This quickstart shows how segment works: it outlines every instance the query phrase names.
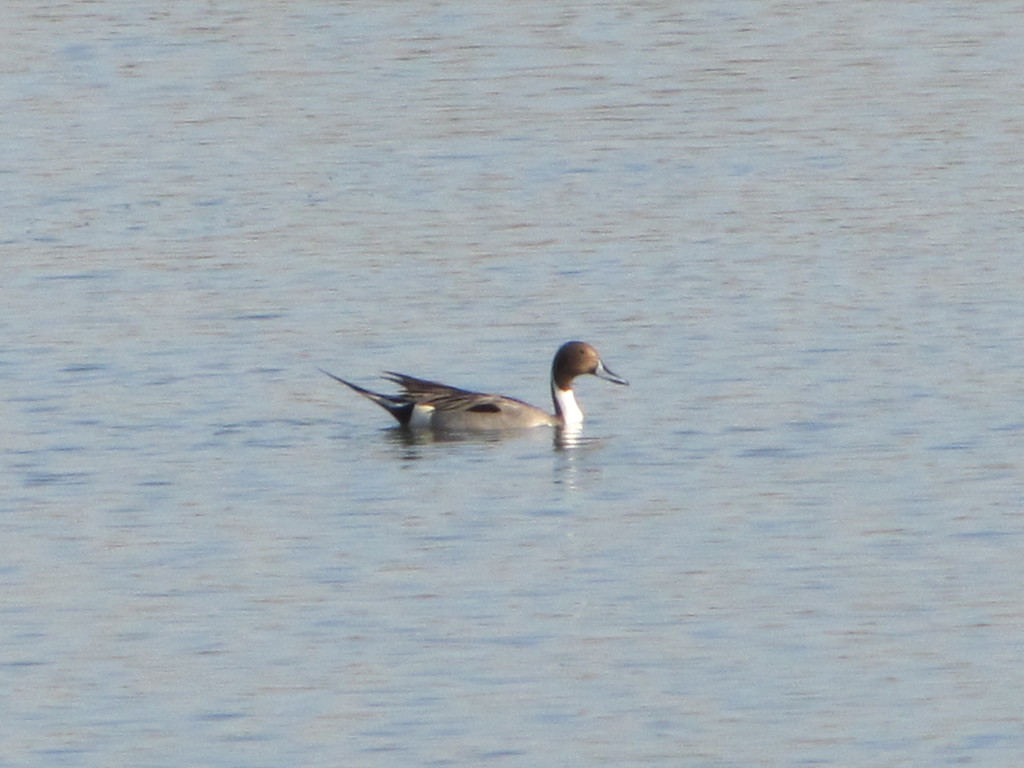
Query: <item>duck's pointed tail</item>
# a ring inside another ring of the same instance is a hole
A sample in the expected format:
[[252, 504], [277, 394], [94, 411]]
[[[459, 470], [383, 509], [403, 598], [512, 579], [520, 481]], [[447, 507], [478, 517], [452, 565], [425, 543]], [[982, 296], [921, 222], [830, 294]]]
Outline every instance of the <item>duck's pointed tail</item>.
[[414, 408], [414, 403], [400, 396], [390, 395], [374, 392], [359, 386], [337, 376], [321, 368], [317, 368], [323, 373], [338, 382], [346, 386], [375, 403], [387, 411], [403, 426], [408, 425]]

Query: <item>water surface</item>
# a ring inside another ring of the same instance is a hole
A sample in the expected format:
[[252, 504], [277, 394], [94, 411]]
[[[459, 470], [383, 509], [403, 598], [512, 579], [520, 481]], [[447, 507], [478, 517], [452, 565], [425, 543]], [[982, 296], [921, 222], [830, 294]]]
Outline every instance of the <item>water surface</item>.
[[[0, 533], [0, 765], [481, 766], [1011, 765], [1024, 754], [1020, 699], [1024, 669], [1022, 405], [1021, 100], [1020, 8], [1014, 3], [593, 3], [579, 9], [558, 4], [105, 3], [12, 4], [1, 49], [2, 294]], [[386, 368], [547, 404], [547, 372], [554, 349], [568, 338], [591, 340], [631, 388], [581, 381], [585, 439], [567, 448], [545, 430], [509, 439], [409, 440], [389, 427], [387, 414], [317, 372], [319, 366], [371, 387]]]

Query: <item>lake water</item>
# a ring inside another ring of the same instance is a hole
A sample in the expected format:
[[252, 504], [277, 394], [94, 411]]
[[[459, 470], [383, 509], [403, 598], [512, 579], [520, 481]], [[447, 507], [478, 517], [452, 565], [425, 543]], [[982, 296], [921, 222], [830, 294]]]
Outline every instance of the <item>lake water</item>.
[[[1014, 766], [1024, 757], [1024, 234], [1024, 9], [1016, 2], [644, 2], [546, 3], [9, 2], [1, 12], [0, 335], [0, 766], [523, 766]], [[571, 337], [591, 340], [630, 389], [587, 379], [578, 388], [589, 417], [582, 440], [563, 447], [545, 430], [506, 439], [413, 440], [391, 430], [386, 413], [320, 374], [318, 366], [372, 387], [387, 368], [548, 404], [546, 373], [556, 346]]]

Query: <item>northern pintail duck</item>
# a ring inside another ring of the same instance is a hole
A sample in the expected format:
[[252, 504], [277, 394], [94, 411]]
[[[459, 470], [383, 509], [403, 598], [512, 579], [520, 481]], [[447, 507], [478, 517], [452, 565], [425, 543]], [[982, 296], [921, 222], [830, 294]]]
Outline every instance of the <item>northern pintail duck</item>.
[[551, 389], [554, 406], [554, 415], [516, 399], [504, 396], [470, 391], [389, 371], [384, 377], [402, 387], [402, 392], [394, 395], [377, 393], [354, 384], [326, 371], [322, 372], [376, 403], [390, 413], [404, 427], [456, 432], [515, 429], [542, 426], [575, 427], [583, 423], [584, 415], [576, 399], [573, 388], [574, 379], [581, 375], [590, 374], [623, 386], [629, 383], [607, 369], [593, 346], [582, 341], [570, 341], [561, 346], [554, 357], [551, 373]]

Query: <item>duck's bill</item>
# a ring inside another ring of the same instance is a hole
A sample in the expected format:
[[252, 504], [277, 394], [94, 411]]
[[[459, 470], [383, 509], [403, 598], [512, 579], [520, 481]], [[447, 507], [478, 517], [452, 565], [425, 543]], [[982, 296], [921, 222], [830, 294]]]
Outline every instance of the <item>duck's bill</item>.
[[628, 381], [610, 371], [601, 361], [599, 361], [596, 368], [593, 372], [595, 376], [614, 383], [622, 385], [629, 385]]

